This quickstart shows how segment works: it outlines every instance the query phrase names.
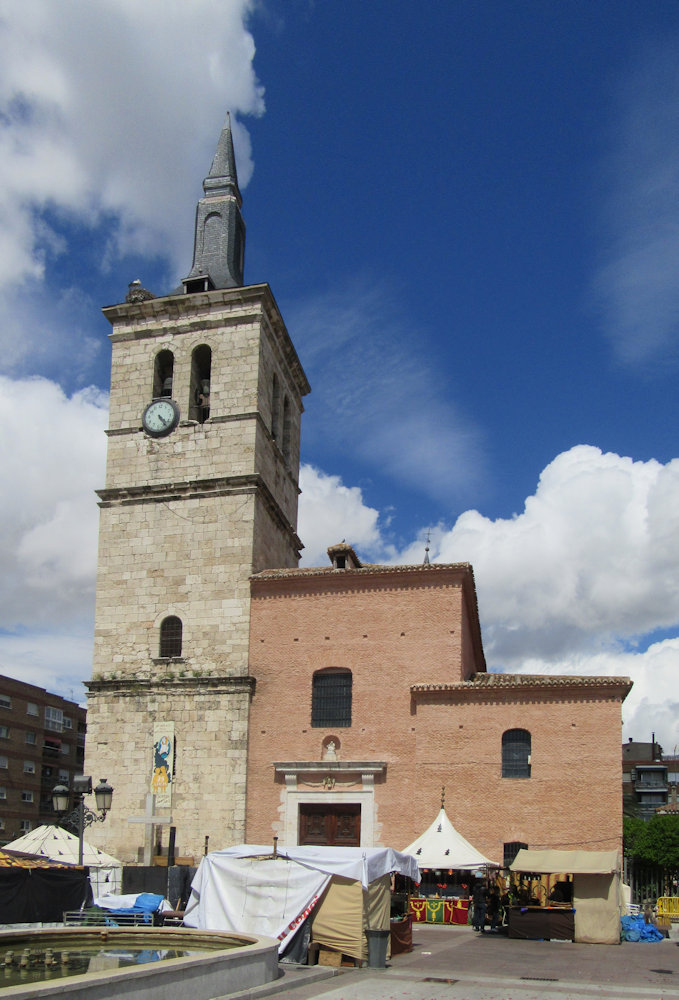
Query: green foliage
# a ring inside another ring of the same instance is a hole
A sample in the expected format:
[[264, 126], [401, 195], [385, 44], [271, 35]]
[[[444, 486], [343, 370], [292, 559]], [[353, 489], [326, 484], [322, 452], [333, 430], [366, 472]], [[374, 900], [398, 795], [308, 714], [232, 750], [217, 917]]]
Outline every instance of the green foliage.
[[646, 823], [639, 819], [627, 818], [623, 819], [623, 847], [625, 855], [642, 863], [674, 869], [679, 868], [679, 815], [655, 815]]

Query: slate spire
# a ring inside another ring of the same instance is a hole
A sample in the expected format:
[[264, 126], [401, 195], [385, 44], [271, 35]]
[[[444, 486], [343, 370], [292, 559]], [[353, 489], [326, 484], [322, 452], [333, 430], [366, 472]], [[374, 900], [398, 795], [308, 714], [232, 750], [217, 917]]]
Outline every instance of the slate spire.
[[243, 285], [243, 270], [245, 235], [245, 227], [241, 213], [242, 199], [238, 184], [230, 117], [228, 111], [208, 176], [203, 181], [204, 196], [199, 200], [196, 213], [193, 265], [190, 274], [183, 280], [184, 290], [188, 293], [213, 289], [236, 287]]

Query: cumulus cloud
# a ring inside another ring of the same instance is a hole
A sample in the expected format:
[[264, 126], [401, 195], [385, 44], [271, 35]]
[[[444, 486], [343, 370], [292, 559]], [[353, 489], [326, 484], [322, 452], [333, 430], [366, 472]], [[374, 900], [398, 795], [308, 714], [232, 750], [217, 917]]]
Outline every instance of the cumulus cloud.
[[451, 403], [452, 390], [442, 373], [426, 360], [427, 335], [399, 312], [396, 297], [378, 283], [354, 284], [329, 293], [311, 297], [291, 312], [290, 328], [295, 330], [295, 340], [315, 391], [308, 404], [314, 415], [305, 427], [305, 444], [322, 446], [363, 465], [369, 474], [378, 473], [436, 500], [448, 502], [467, 493], [481, 481], [485, 472], [482, 436], [478, 427]]
[[[48, 0], [19, 4], [2, 0], [0, 10], [0, 281], [10, 284], [43, 276], [46, 259], [60, 251], [61, 222], [68, 219], [87, 225], [109, 223], [108, 255], [134, 251], [169, 256], [173, 269], [187, 268], [185, 240], [195, 205], [195, 179], [206, 175], [225, 110], [247, 115], [263, 112], [263, 93], [253, 69], [254, 42], [245, 24], [256, 0], [192, 0], [191, 6], [165, 0], [115, 0], [101, 5], [82, 0], [57, 5]], [[247, 131], [236, 123], [240, 178], [245, 186], [253, 169]]]
[[606, 330], [621, 360], [633, 364], [671, 353], [676, 359], [679, 309], [679, 286], [675, 278], [679, 267], [679, 62], [675, 44], [671, 47], [648, 49], [628, 77], [617, 96], [615, 128], [610, 138], [611, 151], [604, 180], [608, 191], [600, 241], [603, 247], [595, 287]]
[[38, 377], [14, 381], [0, 376], [0, 461], [4, 472], [0, 481], [0, 508], [4, 512], [0, 525], [0, 629], [6, 633], [25, 634], [30, 631], [92, 628], [98, 510], [94, 490], [104, 484], [105, 435], [103, 431], [107, 423], [107, 397], [97, 389], [83, 389], [69, 398], [56, 383]]
[[346, 487], [338, 476], [329, 475], [307, 464], [300, 468], [300, 486], [302, 490], [299, 507], [299, 534], [305, 546], [301, 564], [305, 566], [327, 565], [327, 550], [329, 546], [345, 539], [357, 549], [368, 551], [372, 554], [383, 550], [379, 524], [379, 512], [365, 504], [359, 487]]

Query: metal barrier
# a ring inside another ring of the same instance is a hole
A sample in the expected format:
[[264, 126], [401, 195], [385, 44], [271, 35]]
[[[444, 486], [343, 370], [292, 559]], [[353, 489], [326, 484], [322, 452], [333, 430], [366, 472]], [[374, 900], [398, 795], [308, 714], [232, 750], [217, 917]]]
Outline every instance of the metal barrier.
[[143, 913], [122, 914], [97, 908], [88, 908], [83, 910], [73, 911], [64, 911], [63, 916], [63, 925], [68, 926], [109, 926], [113, 927], [118, 926], [124, 927], [131, 926], [150, 926], [150, 922]]
[[659, 897], [657, 901], [657, 916], [662, 917], [667, 917], [671, 920], [675, 921], [679, 921], [679, 897], [674, 896], [670, 897]]

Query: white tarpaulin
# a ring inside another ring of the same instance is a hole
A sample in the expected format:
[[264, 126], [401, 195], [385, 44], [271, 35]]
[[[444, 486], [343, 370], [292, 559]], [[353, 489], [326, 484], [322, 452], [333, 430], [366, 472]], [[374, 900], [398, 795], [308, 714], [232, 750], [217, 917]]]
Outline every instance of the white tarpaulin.
[[317, 904], [334, 875], [361, 883], [365, 887], [394, 870], [419, 882], [419, 872], [415, 859], [394, 850], [381, 848], [281, 847], [273, 858], [268, 847], [253, 845], [242, 845], [209, 854], [202, 859], [191, 888], [191, 894], [184, 917], [184, 924], [202, 929], [264, 934], [279, 939], [281, 952]]
[[[43, 825], [4, 846], [7, 849], [37, 855], [59, 862], [78, 865], [79, 843], [78, 838], [61, 827]], [[122, 885], [122, 862], [85, 841], [83, 841], [83, 865], [90, 868], [90, 881], [94, 897], [110, 893], [120, 893]]]
[[447, 816], [445, 809], [441, 808], [437, 818], [423, 834], [405, 849], [404, 853], [414, 856], [420, 868], [433, 869], [473, 869], [497, 864], [484, 856], [457, 831]]

